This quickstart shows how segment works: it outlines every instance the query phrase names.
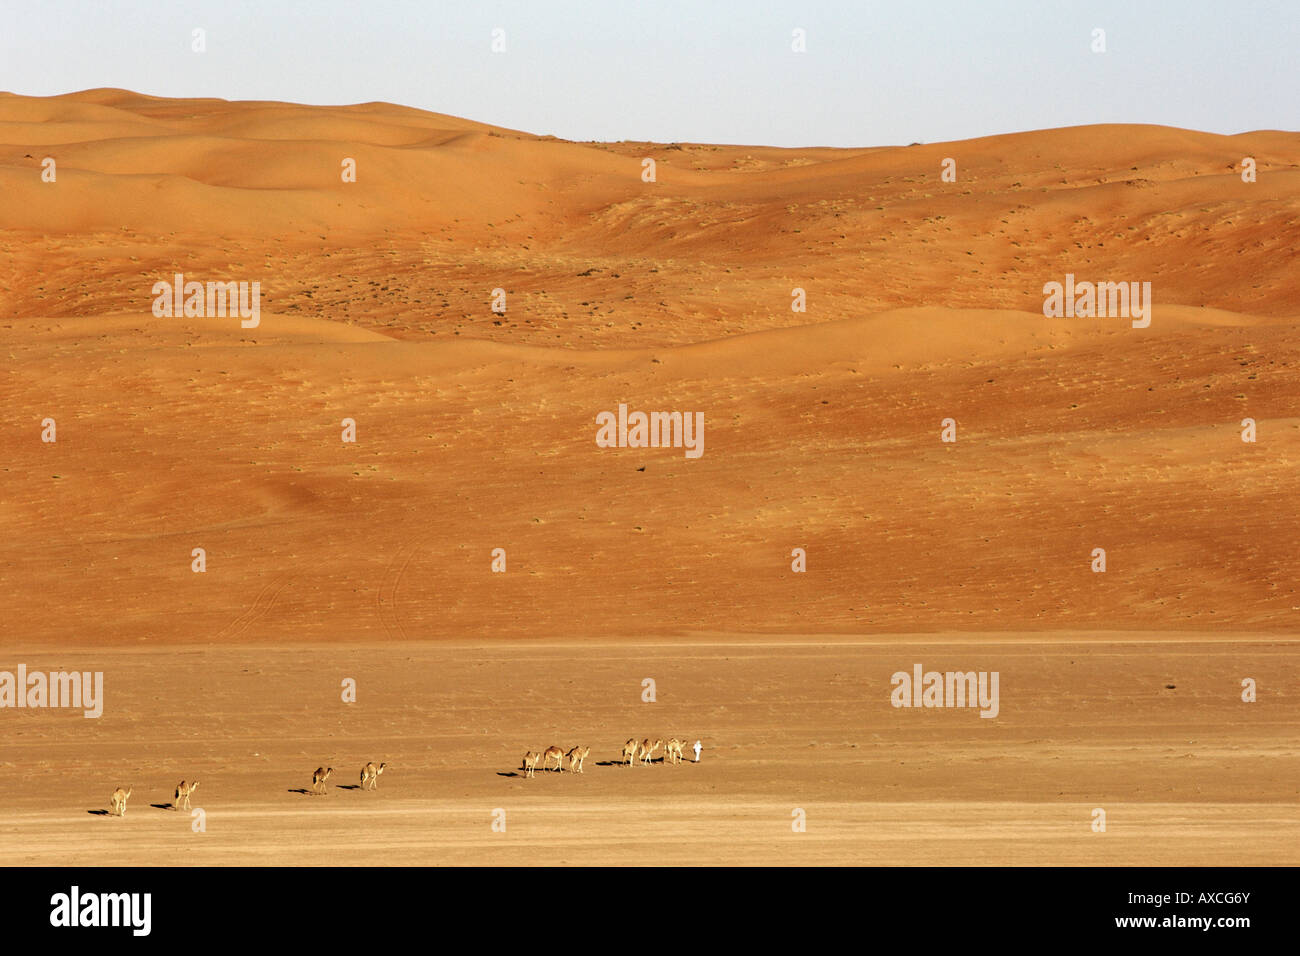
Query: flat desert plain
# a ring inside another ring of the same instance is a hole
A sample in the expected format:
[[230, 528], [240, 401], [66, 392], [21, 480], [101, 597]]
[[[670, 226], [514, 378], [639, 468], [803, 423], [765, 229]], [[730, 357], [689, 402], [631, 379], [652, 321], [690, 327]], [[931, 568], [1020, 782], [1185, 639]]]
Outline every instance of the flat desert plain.
[[[4, 773], [12, 782], [0, 820], [0, 864], [348, 865], [471, 864], [930, 864], [1295, 864], [1300, 838], [1295, 711], [1276, 690], [1250, 706], [1239, 701], [1237, 674], [1254, 675], [1263, 687], [1295, 687], [1300, 668], [1295, 641], [1185, 636], [1060, 634], [1018, 637], [893, 635], [866, 642], [810, 636], [788, 641], [707, 638], [686, 642], [432, 643], [87, 650], [26, 655], [46, 669], [105, 669], [107, 708], [98, 720], [53, 709], [10, 715]], [[905, 709], [890, 706], [891, 673], [938, 663], [1000, 672], [998, 717], [985, 720], [976, 709]], [[629, 736], [701, 740], [700, 762], [623, 766], [620, 750]], [[592, 748], [581, 773], [520, 770], [522, 754], [551, 746]], [[125, 818], [105, 816], [109, 781], [133, 788]], [[170, 809], [180, 777], [201, 782], [190, 803], [202, 817]], [[382, 759], [389, 765], [373, 791], [358, 790], [360, 767]], [[310, 794], [313, 769], [334, 766], [324, 797]], [[357, 703], [341, 704], [340, 683], [356, 680]], [[655, 679], [657, 701], [641, 702], [642, 680]], [[1096, 808], [1105, 811], [1106, 832], [1092, 831]]]
[[[342, 107], [154, 98], [118, 89], [45, 98], [0, 94], [0, 492], [0, 670], [103, 672], [104, 712], [0, 708], [0, 862], [137, 864], [1300, 863], [1298, 463], [1300, 454], [1300, 134], [1270, 130], [1222, 136], [1156, 126], [1091, 126], [947, 143], [846, 150], [564, 141], [383, 103]], [[1044, 317], [1044, 285], [1067, 279], [1151, 283], [1151, 325], [1136, 329], [1126, 317]], [[891, 674], [927, 670], [999, 673], [999, 710], [891, 707]], [[702, 455], [675, 448], [598, 447], [596, 417], [619, 408], [703, 414]], [[260, 282], [260, 315], [155, 315], [155, 282]], [[700, 739], [699, 764], [614, 766], [627, 738]], [[550, 746], [591, 746], [584, 773], [520, 774], [521, 755]], [[389, 764], [375, 792], [352, 789], [366, 760]], [[184, 777], [204, 823], [167, 807]], [[133, 787], [125, 818], [104, 815], [116, 786]], [[323, 796], [306, 793], [320, 765], [336, 768]]]

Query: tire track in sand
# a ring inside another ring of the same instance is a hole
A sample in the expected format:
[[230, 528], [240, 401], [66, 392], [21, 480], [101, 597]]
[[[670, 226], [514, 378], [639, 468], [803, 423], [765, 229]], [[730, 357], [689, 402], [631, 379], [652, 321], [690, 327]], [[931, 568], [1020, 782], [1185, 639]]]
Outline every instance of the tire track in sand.
[[401, 546], [385, 570], [384, 580], [377, 595], [377, 611], [388, 638], [392, 640], [399, 636], [405, 640], [406, 635], [397, 613], [396, 594], [401, 579], [420, 547], [419, 542]]
[[260, 590], [251, 605], [214, 635], [213, 640], [232, 639], [241, 635], [268, 612], [291, 577], [291, 572], [283, 572]]

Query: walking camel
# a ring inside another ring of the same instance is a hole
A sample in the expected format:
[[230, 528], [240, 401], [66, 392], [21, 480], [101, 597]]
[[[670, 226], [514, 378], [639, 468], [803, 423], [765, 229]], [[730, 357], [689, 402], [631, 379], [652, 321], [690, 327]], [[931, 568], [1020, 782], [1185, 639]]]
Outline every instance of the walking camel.
[[197, 788], [199, 784], [197, 780], [188, 784], [183, 779], [176, 788], [173, 803], [173, 809], [177, 810], [182, 809], [190, 810], [190, 795]]
[[127, 801], [131, 794], [134, 787], [130, 787], [125, 790], [119, 787], [113, 792], [111, 797], [110, 810], [111, 814], [124, 817]]
[[639, 742], [634, 738], [627, 741], [622, 750], [622, 757], [623, 761], [626, 766], [632, 766], [640, 746]]
[[566, 755], [570, 765], [570, 770], [575, 773], [583, 773], [583, 762], [590, 752], [590, 747], [582, 747], [576, 746]]
[[563, 773], [563, 764], [564, 752], [557, 746], [552, 745], [543, 752], [543, 768], [548, 769], [549, 762], [554, 759], [556, 763], [556, 769]]
[[639, 755], [642, 765], [648, 764], [652, 762], [655, 751], [664, 744], [662, 739], [652, 741], [647, 738], [641, 743]]
[[320, 767], [313, 773], [312, 792], [318, 794], [326, 794], [325, 782], [333, 772], [333, 768]]

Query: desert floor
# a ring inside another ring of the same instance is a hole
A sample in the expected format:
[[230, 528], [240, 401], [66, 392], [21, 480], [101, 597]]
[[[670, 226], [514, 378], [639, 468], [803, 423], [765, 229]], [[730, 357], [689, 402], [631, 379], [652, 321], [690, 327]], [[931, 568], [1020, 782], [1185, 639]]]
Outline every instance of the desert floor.
[[[1300, 793], [1295, 772], [1300, 714], [1277, 688], [1294, 687], [1300, 668], [1295, 640], [1135, 635], [907, 636], [858, 641], [812, 637], [789, 641], [729, 639], [672, 643], [327, 645], [306, 648], [223, 646], [194, 650], [33, 651], [24, 657], [31, 668], [103, 667], [105, 714], [97, 720], [66, 711], [11, 711], [3, 774], [13, 780], [0, 821], [0, 863], [125, 865], [322, 864], [1114, 864], [1300, 864]], [[889, 706], [890, 674], [919, 662], [927, 668], [999, 670], [1001, 713], [994, 721], [968, 709], [896, 709]], [[621, 743], [632, 735], [701, 739], [700, 764], [617, 766]], [[584, 774], [518, 773], [524, 749], [591, 745]], [[191, 805], [204, 811], [204, 831], [168, 806], [180, 778], [200, 780]], [[374, 793], [354, 789], [366, 760], [390, 763]], [[113, 786], [135, 788], [124, 819], [102, 815]], [[307, 796], [312, 769], [334, 766], [326, 796]], [[1242, 703], [1239, 684], [1244, 675], [1258, 680], [1259, 701]], [[357, 703], [341, 702], [341, 681], [357, 681]], [[1093, 808], [1106, 810], [1106, 833], [1092, 832]], [[642, 702], [642, 680], [655, 679], [657, 701]], [[806, 811], [806, 833], [792, 830], [794, 809]], [[505, 833], [491, 829], [497, 809], [505, 811]]]

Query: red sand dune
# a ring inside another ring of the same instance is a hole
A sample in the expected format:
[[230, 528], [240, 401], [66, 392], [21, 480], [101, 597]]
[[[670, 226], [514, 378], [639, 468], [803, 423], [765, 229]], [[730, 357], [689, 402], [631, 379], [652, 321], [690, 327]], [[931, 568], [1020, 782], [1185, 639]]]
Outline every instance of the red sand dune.
[[[177, 640], [635, 633], [1217, 627], [1286, 630], [1297, 620], [1295, 492], [1300, 436], [1297, 252], [1300, 242], [1300, 135], [1269, 131], [1226, 137], [1158, 127], [1087, 127], [902, 148], [844, 150], [566, 143], [384, 104], [333, 108], [159, 99], [105, 89], [55, 98], [2, 97], [6, 322], [4, 537], [22, 554], [0, 584], [16, 637], [110, 637]], [[597, 449], [594, 416], [618, 405], [705, 412], [707, 452], [695, 461], [667, 449]], [[1041, 285], [1065, 275], [1151, 282], [1157, 315], [1147, 330], [1116, 319], [1043, 318]], [[255, 330], [226, 319], [155, 319], [150, 286], [178, 271], [191, 278], [260, 280], [264, 315]], [[486, 574], [492, 547], [508, 549], [510, 573]], [[188, 569], [193, 546], [212, 555], [206, 577]], [[809, 573], [790, 574], [790, 549], [808, 549]], [[1235, 164], [1254, 155], [1260, 180], [1243, 184]], [[58, 421], [57, 445], [36, 441], [44, 417]], [[1107, 548], [1107, 575], [1089, 571], [1091, 548]], [[640, 181], [642, 155], [658, 159], [658, 182]], [[958, 183], [938, 180], [943, 157], [958, 160]], [[938, 441], [945, 417], [959, 422], [957, 444]], [[341, 182], [342, 157], [358, 159], [358, 182]], [[342, 418], [358, 421], [359, 442], [340, 442]], [[1259, 442], [1239, 441], [1244, 417], [1258, 421]], [[44, 156], [57, 159], [57, 184], [40, 181]], [[793, 287], [807, 289], [808, 312], [791, 312]], [[489, 308], [495, 287], [509, 295], [504, 317]]]

